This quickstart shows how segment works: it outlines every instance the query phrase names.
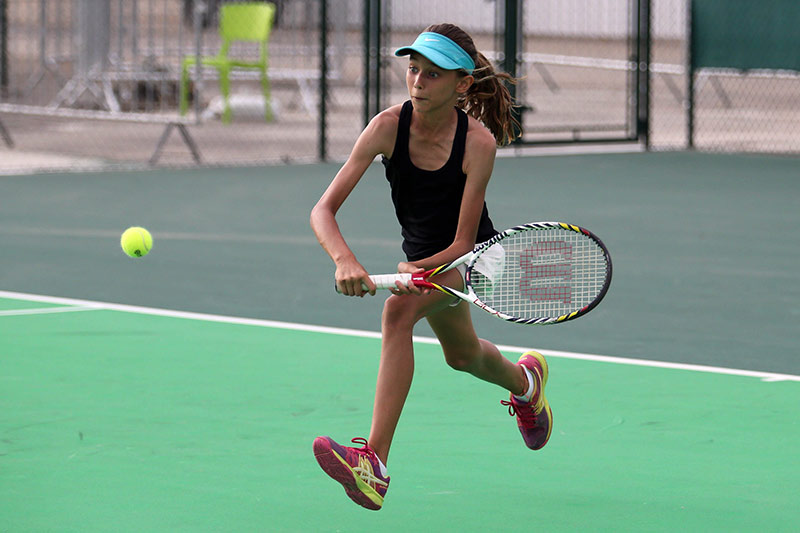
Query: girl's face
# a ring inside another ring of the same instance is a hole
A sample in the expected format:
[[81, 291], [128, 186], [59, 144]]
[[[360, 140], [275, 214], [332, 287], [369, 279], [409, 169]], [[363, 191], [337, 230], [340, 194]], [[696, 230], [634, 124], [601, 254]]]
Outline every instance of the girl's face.
[[406, 75], [407, 88], [415, 109], [420, 110], [428, 110], [438, 108], [445, 105], [451, 107], [456, 103], [458, 96], [467, 91], [473, 80], [472, 76], [465, 76], [461, 73], [453, 70], [445, 70], [437, 66], [425, 57], [413, 52], [410, 57], [408, 68]]

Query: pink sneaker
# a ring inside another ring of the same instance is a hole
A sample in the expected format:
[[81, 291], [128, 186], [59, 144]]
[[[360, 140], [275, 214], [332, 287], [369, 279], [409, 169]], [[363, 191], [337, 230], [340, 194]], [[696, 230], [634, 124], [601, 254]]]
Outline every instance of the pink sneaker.
[[536, 390], [529, 402], [521, 402], [511, 395], [509, 401], [501, 401], [501, 404], [509, 406], [509, 415], [516, 415], [518, 426], [525, 443], [530, 449], [537, 450], [545, 446], [550, 437], [552, 429], [552, 414], [549, 403], [545, 396], [544, 391], [548, 376], [548, 366], [544, 356], [534, 351], [524, 352], [517, 364], [527, 367], [534, 379]]
[[351, 441], [358, 444], [364, 444], [362, 448], [341, 446], [329, 437], [325, 436], [315, 438], [313, 445], [314, 453], [321, 468], [332, 478], [342, 484], [348, 496], [359, 505], [372, 510], [379, 510], [382, 506], [390, 479], [381, 475], [378, 459], [375, 453], [369, 446], [366, 439], [360, 438], [355, 438]]

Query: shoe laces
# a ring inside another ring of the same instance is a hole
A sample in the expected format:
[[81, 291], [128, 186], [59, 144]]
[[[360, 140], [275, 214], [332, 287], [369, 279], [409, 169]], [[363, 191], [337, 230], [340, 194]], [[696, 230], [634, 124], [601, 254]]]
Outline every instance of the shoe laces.
[[537, 413], [533, 402], [518, 402], [513, 399], [510, 401], [501, 400], [501, 404], [508, 407], [509, 416], [517, 416], [521, 426], [524, 428], [529, 429], [536, 427], [536, 417], [541, 411], [541, 407]]
[[363, 438], [353, 438], [351, 442], [364, 445], [360, 448], [352, 448], [358, 457], [358, 465], [354, 465], [352, 469], [361, 479], [375, 488], [380, 487], [388, 487], [388, 483], [375, 475], [375, 471], [379, 469], [378, 460], [377, 456], [372, 448], [368, 446], [368, 441]]

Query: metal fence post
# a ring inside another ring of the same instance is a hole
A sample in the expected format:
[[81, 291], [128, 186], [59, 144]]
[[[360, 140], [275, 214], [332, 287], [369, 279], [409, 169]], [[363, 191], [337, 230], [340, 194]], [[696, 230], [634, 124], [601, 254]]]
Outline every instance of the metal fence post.
[[7, 98], [8, 94], [9, 75], [8, 74], [8, 16], [7, 18], [8, 6], [6, 0], [0, 0], [0, 98]]
[[695, 68], [692, 43], [693, 37], [693, 24], [692, 11], [694, 7], [694, 0], [689, 0], [686, 15], [687, 19], [686, 26], [687, 35], [686, 40], [687, 59], [686, 64], [686, 90], [687, 96], [685, 105], [687, 116], [687, 148], [691, 150], [695, 148], [694, 141], [695, 126], [694, 121], [695, 86], [694, 84], [695, 72]]
[[375, 114], [380, 113], [381, 61], [380, 54], [381, 32], [381, 0], [364, 0], [364, 125], [366, 126]]
[[[504, 37], [503, 41], [504, 57], [503, 70], [516, 79], [518, 75], [518, 64], [520, 60], [520, 49], [522, 41], [523, 15], [522, 2], [518, 0], [505, 0], [504, 23]], [[512, 115], [522, 126], [522, 107], [518, 105], [512, 108]], [[516, 99], [517, 94], [516, 85], [509, 84], [508, 89], [511, 95], [512, 99]], [[517, 137], [513, 142], [518, 143], [522, 141], [521, 137]]]
[[636, 89], [635, 93], [636, 103], [636, 139], [641, 142], [649, 149], [649, 122], [650, 100], [650, 74], [651, 52], [651, 0], [638, 0], [636, 8], [637, 17], [636, 38], [637, 39], [635, 72], [636, 78]]
[[203, 51], [203, 17], [207, 16], [208, 5], [202, 0], [193, 5], [193, 19], [194, 45], [196, 61], [195, 66], [195, 80], [193, 86], [193, 108], [195, 116], [195, 120], [198, 125], [201, 121], [201, 96], [205, 88], [203, 77], [203, 65], [201, 59]]
[[319, 92], [319, 132], [318, 157], [320, 161], [326, 161], [327, 157], [327, 109], [328, 87], [328, 66], [327, 51], [328, 45], [327, 0], [320, 0], [321, 7], [320, 22], [320, 69]]

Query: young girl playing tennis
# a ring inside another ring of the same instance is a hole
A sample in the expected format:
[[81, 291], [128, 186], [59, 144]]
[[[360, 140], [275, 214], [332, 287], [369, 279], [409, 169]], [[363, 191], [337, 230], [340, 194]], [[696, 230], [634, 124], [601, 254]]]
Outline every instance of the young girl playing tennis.
[[[374, 117], [358, 138], [350, 156], [311, 212], [311, 225], [319, 241], [336, 265], [335, 279], [338, 290], [348, 296], [375, 295], [376, 288], [340, 233], [334, 216], [377, 155], [382, 155], [398, 220], [402, 228], [403, 247], [407, 260], [399, 263], [398, 273], [415, 273], [453, 261], [495, 234], [484, 200], [498, 145], [508, 144], [516, 135], [510, 94], [502, 82], [512, 77], [495, 71], [487, 59], [477, 51], [470, 35], [451, 23], [429, 26], [412, 45], [396, 50], [395, 56], [410, 56], [406, 78], [410, 101], [391, 107]], [[342, 484], [351, 500], [369, 509], [380, 509], [390, 481], [385, 466], [393, 436], [412, 381], [414, 363], [412, 333], [415, 323], [425, 317], [440, 342], [446, 361], [451, 367], [510, 390], [509, 413], [515, 416], [527, 447], [540, 450], [550, 438], [552, 416], [544, 391], [549, 369], [543, 356], [533, 351], [523, 354], [516, 365], [505, 358], [493, 344], [477, 337], [472, 325], [469, 305], [446, 294], [399, 284], [385, 302], [382, 318], [382, 343], [370, 437], [352, 440], [362, 448], [342, 446], [328, 437], [316, 437], [312, 448], [323, 471]], [[441, 274], [441, 284], [458, 288], [464, 286], [461, 272], [454, 270]]]

